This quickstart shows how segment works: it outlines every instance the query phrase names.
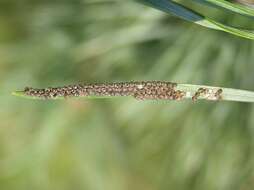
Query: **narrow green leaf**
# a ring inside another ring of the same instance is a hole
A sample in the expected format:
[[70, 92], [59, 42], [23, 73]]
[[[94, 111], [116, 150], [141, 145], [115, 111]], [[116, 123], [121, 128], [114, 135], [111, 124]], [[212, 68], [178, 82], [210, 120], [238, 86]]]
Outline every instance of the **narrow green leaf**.
[[164, 0], [136, 0], [142, 3], [162, 11], [168, 13], [172, 14], [185, 20], [190, 21], [195, 23], [212, 29], [219, 30], [236, 35], [242, 37], [254, 40], [254, 32], [252, 31], [247, 30], [234, 27], [230, 26], [217, 22], [214, 20], [204, 16], [180, 4], [172, 1]]
[[[198, 90], [199, 89], [206, 89], [209, 91], [210, 89], [212, 93], [211, 94], [213, 94], [213, 92], [216, 92], [216, 90], [220, 89], [222, 90], [221, 99], [222, 100], [227, 101], [246, 102], [254, 103], [254, 92], [252, 91], [243, 90], [235, 89], [230, 88], [216, 87], [201, 85], [183, 84], [179, 84], [177, 88], [180, 90], [181, 90], [185, 91], [189, 93], [189, 97], [185, 97], [188, 98], [192, 98]], [[206, 96], [201, 96], [200, 99], [207, 99]], [[212, 99], [209, 99], [209, 96], [208, 99], [209, 100], [213, 100], [213, 97], [212, 95], [211, 98]], [[215, 100], [217, 99], [214, 96]]]
[[170, 82], [154, 81], [148, 81], [146, 82], [143, 81], [139, 82], [132, 82], [110, 83], [96, 84], [76, 85], [72, 85], [65, 87], [48, 88], [44, 89], [25, 88], [23, 91], [17, 91], [12, 93], [12, 95], [25, 98], [46, 100], [53, 99], [53, 100], [77, 97], [94, 98], [130, 97], [133, 97], [140, 100], [176, 100], [191, 99], [194, 101], [201, 99], [201, 100], [220, 101], [224, 100], [227, 101], [250, 102], [254, 102], [254, 92], [250, 91], [234, 89], [218, 87], [200, 85], [182, 84], [178, 84]]
[[229, 11], [243, 15], [248, 16], [252, 18], [254, 18], [254, 9], [249, 8], [249, 7], [234, 3], [228, 2], [230, 1], [222, 0], [194, 0], [197, 2], [204, 4], [204, 3], [211, 6], [215, 6], [219, 8], [222, 8]]

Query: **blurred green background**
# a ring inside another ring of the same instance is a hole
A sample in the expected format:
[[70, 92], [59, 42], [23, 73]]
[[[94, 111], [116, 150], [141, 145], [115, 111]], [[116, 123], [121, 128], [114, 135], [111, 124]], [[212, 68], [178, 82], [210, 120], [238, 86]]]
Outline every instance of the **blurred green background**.
[[[0, 190], [52, 189], [122, 190], [204, 189], [209, 190], [217, 189], [230, 190], [238, 189], [245, 190], [254, 189], [254, 108], [252, 104], [229, 102], [202, 102], [137, 101], [131, 98], [101, 99], [92, 100], [76, 99], [61, 101], [34, 101], [11, 96], [12, 91], [29, 86], [39, 87], [58, 86], [82, 82], [104, 82], [142, 80], [161, 80], [195, 84], [202, 84], [254, 90], [254, 42], [228, 34], [203, 28], [131, 1], [117, 0], [1, 0], [0, 5], [0, 157]], [[200, 11], [225, 23], [254, 28], [253, 20], [216, 10], [192, 5]]]

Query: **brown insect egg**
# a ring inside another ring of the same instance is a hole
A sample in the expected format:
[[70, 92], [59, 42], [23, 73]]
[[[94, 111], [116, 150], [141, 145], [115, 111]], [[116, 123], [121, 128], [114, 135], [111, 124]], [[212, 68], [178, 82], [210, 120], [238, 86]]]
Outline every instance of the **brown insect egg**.
[[201, 96], [206, 96], [208, 92], [208, 89], [206, 88], [199, 88], [192, 98], [193, 101], [195, 101]]
[[222, 89], [218, 89], [215, 94], [216, 99], [218, 100], [222, 99], [222, 95], [223, 91]]
[[200, 95], [200, 92], [196, 92], [194, 95], [193, 97], [192, 95], [192, 100], [195, 101], [197, 100]]

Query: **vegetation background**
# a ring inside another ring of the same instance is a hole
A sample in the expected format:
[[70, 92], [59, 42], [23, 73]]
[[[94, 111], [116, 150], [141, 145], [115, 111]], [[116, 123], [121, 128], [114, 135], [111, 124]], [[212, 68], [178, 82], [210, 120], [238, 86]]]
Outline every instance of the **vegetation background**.
[[[131, 1], [115, 0], [63, 0], [59, 1], [41, 0], [1, 0], [0, 5], [0, 159], [0, 189], [6, 190], [49, 189], [129, 190], [204, 189], [243, 190], [254, 189], [254, 108], [252, 104], [229, 102], [199, 102], [137, 101], [131, 98], [107, 99], [96, 100], [76, 99], [61, 101], [35, 101], [18, 98], [10, 95], [12, 91], [29, 86], [42, 87], [63, 85], [82, 82], [104, 82], [142, 80], [161, 80], [195, 84], [202, 84], [254, 90], [254, 42], [222, 32], [207, 29], [187, 22]], [[189, 3], [196, 9], [225, 23], [253, 28], [254, 24], [251, 19]]]

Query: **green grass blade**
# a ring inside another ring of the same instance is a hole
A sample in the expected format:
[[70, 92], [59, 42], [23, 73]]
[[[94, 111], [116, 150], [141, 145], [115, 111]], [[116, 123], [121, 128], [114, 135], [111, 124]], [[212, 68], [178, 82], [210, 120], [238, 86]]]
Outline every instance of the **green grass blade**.
[[[188, 94], [189, 96], [185, 98], [192, 98], [198, 90], [199, 89], [203, 88], [204, 89], [213, 90], [217, 91], [215, 90], [221, 89], [222, 91], [221, 101], [222, 100], [227, 101], [246, 102], [254, 103], [254, 92], [245, 90], [234, 89], [230, 88], [216, 87], [201, 85], [183, 84], [179, 84], [177, 88], [186, 92], [188, 92]], [[207, 99], [204, 97], [200, 97], [200, 99]], [[211, 97], [211, 100], [213, 100], [213, 97]]]
[[204, 19], [204, 15], [203, 17], [202, 15], [192, 11], [192, 10], [187, 8], [182, 5], [178, 4], [178, 3], [166, 0], [136, 0], [139, 2], [157, 9], [167, 13], [169, 13], [181, 18], [188, 21], [193, 22], [199, 21]]
[[23, 98], [32, 99], [39, 99], [41, 98], [31, 96], [27, 96], [24, 91], [16, 91], [11, 93], [13, 94], [11, 95]]
[[172, 1], [164, 0], [137, 0], [140, 2], [147, 5], [167, 13], [169, 13], [188, 21], [194, 22], [195, 23], [212, 29], [219, 30], [236, 35], [242, 37], [254, 40], [254, 32], [249, 30], [241, 29], [223, 24], [215, 21], [200, 14], [178, 3]]
[[[127, 97], [133, 97], [140, 100], [178, 100], [189, 99], [196, 100], [200, 99], [214, 101], [223, 100], [227, 101], [248, 102], [254, 102], [254, 92], [250, 91], [234, 89], [218, 87], [199, 85], [183, 84], [179, 84], [168, 82], [154, 81], [150, 81], [144, 82], [142, 81], [140, 82], [113, 83], [97, 84], [95, 87], [93, 84], [81, 86], [79, 89], [75, 88], [78, 85], [72, 85], [68, 87], [47, 88], [47, 92], [45, 89], [36, 89], [30, 88], [33, 92], [36, 91], [37, 95], [29, 94], [27, 90], [13, 92], [12, 95], [19, 97], [33, 99], [41, 99], [45, 100], [54, 99], [52, 100], [77, 97], [92, 98], [98, 98]], [[64, 96], [63, 94], [68, 94], [68, 90], [73, 92], [74, 89], [76, 95], [72, 94]], [[51, 96], [50, 92], [57, 92], [61, 91], [60, 94], [56, 94], [56, 96]], [[84, 93], [83, 89], [89, 89], [89, 93]], [[45, 96], [41, 96], [42, 92], [45, 93], [50, 93]], [[39, 94], [40, 96], [36, 96]]]
[[220, 0], [194, 0], [200, 3], [204, 4], [204, 3], [211, 6], [215, 6], [219, 8], [222, 8], [229, 11], [243, 15], [248, 16], [252, 18], [254, 18], [254, 9], [249, 8], [249, 7], [234, 3], [228, 2], [230, 1]]

